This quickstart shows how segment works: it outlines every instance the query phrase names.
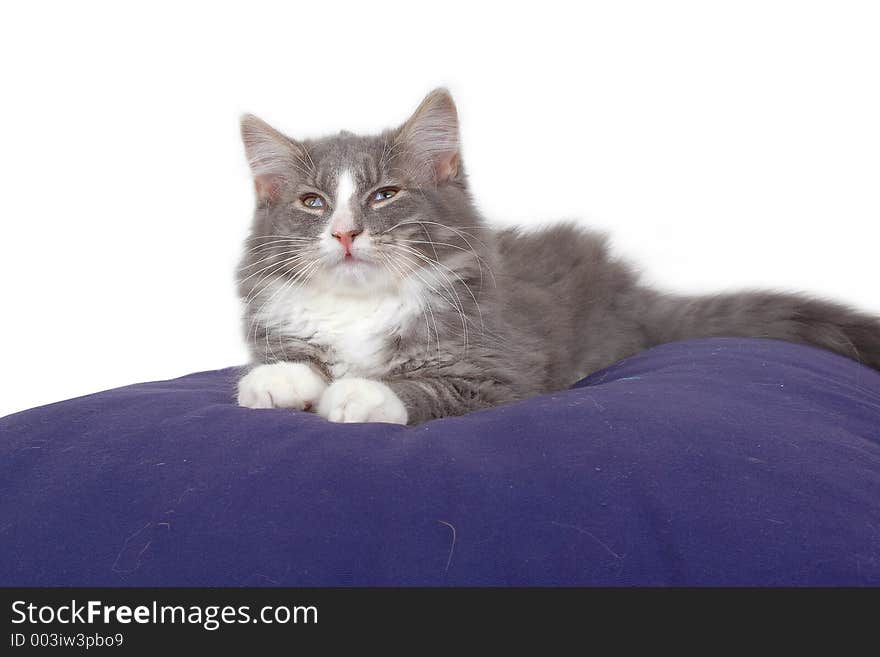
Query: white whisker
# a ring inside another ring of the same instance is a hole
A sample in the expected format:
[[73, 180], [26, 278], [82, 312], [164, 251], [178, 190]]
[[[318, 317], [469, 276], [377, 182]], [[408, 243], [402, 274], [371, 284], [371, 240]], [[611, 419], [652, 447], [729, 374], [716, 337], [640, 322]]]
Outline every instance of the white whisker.
[[[466, 352], [469, 346], [467, 323], [467, 318], [461, 300], [450, 279], [438, 269], [437, 272], [444, 277], [451, 293], [455, 295], [455, 298], [447, 297], [434, 287], [414, 269], [411, 273], [415, 276], [436, 295], [448, 303], [457, 313], [460, 319], [462, 326], [462, 335]], [[429, 265], [435, 264], [426, 256], [416, 251], [412, 250], [412, 254], [416, 255]], [[406, 256], [408, 247], [400, 247], [401, 251], [399, 255], [409, 262], [409, 260]]]
[[[417, 300], [425, 318], [426, 326], [426, 353], [429, 353], [430, 329], [428, 322], [428, 314], [434, 326], [434, 333], [437, 343], [437, 354], [438, 362], [442, 360], [439, 330], [430, 302], [425, 300], [422, 295], [418, 295]], [[380, 253], [389, 265], [393, 264], [396, 270], [401, 273], [404, 280], [413, 270], [407, 271], [404, 264], [393, 260], [389, 254]]]
[[[466, 289], [472, 300], [479, 317], [481, 326], [481, 330], [484, 329], [484, 323], [482, 313], [478, 302], [473, 292], [467, 284], [458, 273], [442, 263], [433, 261], [428, 257], [414, 249], [403, 245], [393, 245], [399, 248], [407, 249], [412, 253], [425, 260], [431, 266], [436, 268], [441, 267], [452, 274], [462, 285]], [[441, 270], [437, 269], [438, 273], [444, 276], [449, 283], [450, 287], [454, 287], [451, 281]], [[456, 296], [459, 302], [460, 310], [463, 314], [463, 305], [456, 291]]]

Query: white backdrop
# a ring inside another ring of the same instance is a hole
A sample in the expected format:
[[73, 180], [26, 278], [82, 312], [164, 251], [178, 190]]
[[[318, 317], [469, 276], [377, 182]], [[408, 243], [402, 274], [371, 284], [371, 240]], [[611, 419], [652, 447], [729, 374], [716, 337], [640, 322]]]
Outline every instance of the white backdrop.
[[181, 3], [6, 3], [0, 11], [0, 181], [2, 395], [0, 414], [114, 386], [244, 362], [232, 275], [252, 207], [252, 191], [238, 138], [238, 115], [252, 111], [297, 137], [340, 130], [374, 131], [402, 121], [431, 87], [448, 85], [459, 103], [466, 163], [480, 207], [497, 224], [534, 223], [572, 217], [612, 232], [618, 251], [641, 263], [647, 279], [671, 289], [701, 291], [751, 286], [809, 290], [880, 312], [877, 257], [880, 233], [880, 4], [868, 2], [603, 2], [482, 3], [438, 2]]

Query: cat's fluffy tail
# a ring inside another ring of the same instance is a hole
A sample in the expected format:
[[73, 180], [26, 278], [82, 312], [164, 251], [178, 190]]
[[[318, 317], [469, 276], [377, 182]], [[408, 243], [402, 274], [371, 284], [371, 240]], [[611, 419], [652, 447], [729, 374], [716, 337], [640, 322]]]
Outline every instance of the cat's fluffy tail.
[[838, 353], [880, 370], [880, 319], [836, 303], [828, 302], [802, 295], [767, 292], [740, 293], [693, 297], [657, 296], [652, 300], [651, 309], [644, 318], [646, 332], [651, 343], [656, 344], [698, 337], [762, 337], [815, 345]]

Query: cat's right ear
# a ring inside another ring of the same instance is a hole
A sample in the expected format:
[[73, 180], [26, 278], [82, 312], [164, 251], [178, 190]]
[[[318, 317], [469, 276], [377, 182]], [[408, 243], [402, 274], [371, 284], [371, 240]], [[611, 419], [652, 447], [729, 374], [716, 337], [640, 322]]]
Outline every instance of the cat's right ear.
[[397, 132], [395, 142], [403, 145], [401, 157], [409, 160], [408, 173], [421, 182], [443, 183], [458, 178], [461, 171], [459, 144], [458, 116], [454, 101], [448, 90], [440, 87], [428, 94], [414, 113]]
[[260, 204], [271, 204], [277, 201], [285, 184], [295, 170], [302, 169], [302, 165], [297, 163], [303, 161], [301, 149], [297, 144], [254, 115], [247, 114], [241, 118], [241, 135], [249, 165], [252, 171], [257, 198]]

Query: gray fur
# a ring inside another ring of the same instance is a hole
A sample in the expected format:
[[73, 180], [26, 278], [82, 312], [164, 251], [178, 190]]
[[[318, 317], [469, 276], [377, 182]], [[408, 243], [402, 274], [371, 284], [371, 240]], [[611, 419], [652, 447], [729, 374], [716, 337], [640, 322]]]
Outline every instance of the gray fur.
[[[345, 133], [297, 143], [249, 116], [243, 120], [243, 136], [257, 181], [258, 205], [239, 271], [239, 291], [245, 302], [245, 331], [254, 364], [301, 360], [313, 364], [329, 382], [335, 354], [311, 335], [292, 335], [259, 313], [277, 284], [312, 284], [297, 267], [308, 260], [310, 241], [274, 242], [287, 236], [315, 240], [327, 222], [304, 210], [298, 200], [305, 190], [331, 195], [343, 167], [353, 172], [359, 195], [391, 180], [407, 193], [379, 210], [360, 204], [356, 220], [379, 240], [389, 257], [401, 256], [408, 264], [394, 270], [401, 278], [440, 267], [449, 280], [432, 291], [424, 322], [392, 330], [385, 345], [384, 370], [359, 373], [386, 383], [407, 406], [410, 424], [466, 412], [569, 387], [587, 374], [660, 343], [703, 336], [764, 337], [817, 345], [880, 369], [880, 320], [839, 305], [798, 295], [758, 292], [699, 297], [667, 295], [641, 285], [633, 269], [611, 255], [603, 236], [566, 223], [538, 231], [495, 230], [488, 227], [473, 204], [459, 156], [456, 111], [448, 93], [439, 89], [428, 96], [411, 120], [401, 127], [369, 138]], [[291, 252], [301, 255], [299, 263], [284, 265]]]

